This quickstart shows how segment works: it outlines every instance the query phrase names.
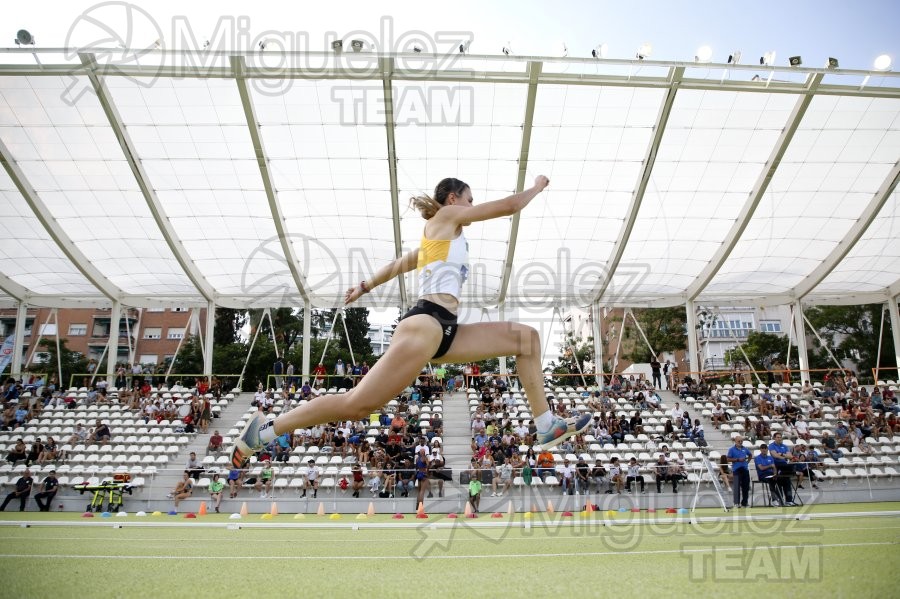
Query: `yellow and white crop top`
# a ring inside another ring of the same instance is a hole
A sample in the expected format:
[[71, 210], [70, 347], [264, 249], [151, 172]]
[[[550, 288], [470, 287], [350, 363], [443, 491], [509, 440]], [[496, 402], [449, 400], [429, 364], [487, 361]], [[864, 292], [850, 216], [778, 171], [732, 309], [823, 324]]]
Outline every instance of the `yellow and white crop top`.
[[417, 265], [420, 297], [433, 294], [448, 294], [460, 300], [462, 285], [468, 277], [468, 244], [463, 233], [454, 239], [438, 240], [429, 240], [423, 234], [418, 255]]

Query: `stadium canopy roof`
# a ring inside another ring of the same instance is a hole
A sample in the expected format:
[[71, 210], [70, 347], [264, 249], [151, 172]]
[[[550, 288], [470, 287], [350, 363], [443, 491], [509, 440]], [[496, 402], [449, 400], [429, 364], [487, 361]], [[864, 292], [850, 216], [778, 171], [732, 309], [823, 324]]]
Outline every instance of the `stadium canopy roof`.
[[[476, 202], [499, 198], [528, 186], [537, 174], [549, 175], [551, 188], [517, 217], [470, 226], [471, 270], [465, 293], [474, 306], [552, 305], [667, 306], [693, 301], [715, 305], [881, 302], [900, 293], [900, 78], [893, 72], [570, 58], [253, 52], [239, 53], [110, 50], [0, 49], [0, 303], [52, 306], [164, 305], [279, 306], [335, 306], [345, 289], [404, 251], [418, 246], [423, 220], [407, 206], [410, 195], [430, 191], [442, 177], [456, 176], [470, 183]], [[415, 295], [415, 279], [410, 275], [364, 298], [368, 305], [399, 306]]]

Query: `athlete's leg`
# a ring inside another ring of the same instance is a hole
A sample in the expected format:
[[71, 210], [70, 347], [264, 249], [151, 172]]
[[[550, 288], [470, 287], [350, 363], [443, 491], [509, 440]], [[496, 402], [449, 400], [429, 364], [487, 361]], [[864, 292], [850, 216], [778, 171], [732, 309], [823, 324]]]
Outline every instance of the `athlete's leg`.
[[590, 425], [591, 416], [587, 413], [565, 420], [548, 414], [549, 410], [545, 395], [541, 361], [541, 348], [539, 335], [534, 328], [517, 322], [498, 322], [464, 325], [460, 326], [448, 352], [441, 358], [448, 363], [473, 362], [495, 357], [512, 355], [516, 357], [518, 374], [526, 393], [538, 430], [538, 442], [545, 448], [553, 447], [577, 432], [581, 432]]
[[[442, 328], [439, 322], [427, 315], [415, 315], [401, 321], [396, 328], [389, 348], [375, 364], [359, 385], [346, 393], [327, 396], [320, 396], [276, 418], [273, 427], [275, 436], [298, 429], [340, 420], [354, 420], [366, 417], [395, 397], [417, 377], [439, 346], [442, 334]], [[257, 413], [247, 424], [231, 451], [231, 463], [238, 469], [248, 460], [253, 451], [263, 444], [258, 431], [268, 428], [262, 413]]]
[[539, 334], [533, 327], [514, 322], [489, 322], [483, 323], [460, 325], [450, 348], [441, 360], [448, 363], [459, 363], [474, 362], [501, 356], [515, 356], [517, 370], [533, 414], [536, 417], [549, 410], [545, 395], [541, 361], [541, 348]]
[[366, 417], [395, 397], [418, 376], [438, 347], [442, 330], [440, 324], [429, 315], [415, 315], [404, 320], [397, 326], [388, 349], [356, 387], [344, 394], [321, 396], [278, 417], [275, 421], [275, 433], [279, 434], [319, 424], [341, 420], [350, 420]]

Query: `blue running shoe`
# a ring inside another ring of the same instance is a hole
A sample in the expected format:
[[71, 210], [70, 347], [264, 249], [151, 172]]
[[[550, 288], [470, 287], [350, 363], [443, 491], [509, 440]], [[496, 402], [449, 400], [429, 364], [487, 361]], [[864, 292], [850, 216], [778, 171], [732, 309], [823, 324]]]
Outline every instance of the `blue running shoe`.
[[544, 449], [548, 449], [554, 447], [566, 439], [587, 429], [591, 421], [591, 415], [586, 413], [579, 416], [566, 419], [555, 417], [551, 426], [547, 432], [537, 434], [537, 443]]
[[266, 417], [261, 411], [257, 411], [250, 419], [245, 426], [243, 431], [235, 441], [230, 453], [230, 458], [231, 464], [234, 468], [239, 469], [245, 467], [251, 457], [262, 445], [259, 436], [260, 427], [266, 423]]

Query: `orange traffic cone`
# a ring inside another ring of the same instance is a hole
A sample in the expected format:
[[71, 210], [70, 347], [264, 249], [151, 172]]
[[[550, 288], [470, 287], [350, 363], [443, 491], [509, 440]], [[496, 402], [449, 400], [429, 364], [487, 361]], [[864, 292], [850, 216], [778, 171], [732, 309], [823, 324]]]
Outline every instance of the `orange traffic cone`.
[[199, 508], [198, 513], [199, 516], [203, 516], [207, 515], [207, 511], [206, 502], [201, 500]]
[[245, 503], [244, 501], [240, 510], [240, 514], [242, 517], [246, 517], [249, 513], [249, 512], [246, 500]]
[[547, 513], [552, 514], [555, 512], [554, 507], [552, 502], [553, 501], [548, 499], [547, 504]]
[[595, 511], [594, 506], [590, 501], [587, 502], [586, 511], [589, 512], [593, 512]]
[[464, 511], [464, 516], [467, 518], [471, 516], [473, 512], [472, 513], [472, 508], [470, 503], [466, 500]]
[[375, 511], [374, 503], [370, 501], [366, 515], [369, 517], [374, 516], [376, 512]]
[[274, 517], [278, 515], [278, 512], [277, 503], [273, 501], [271, 504], [270, 513], [270, 515]]
[[325, 510], [324, 503], [320, 501], [317, 511], [317, 516], [324, 516], [325, 514]]

